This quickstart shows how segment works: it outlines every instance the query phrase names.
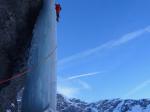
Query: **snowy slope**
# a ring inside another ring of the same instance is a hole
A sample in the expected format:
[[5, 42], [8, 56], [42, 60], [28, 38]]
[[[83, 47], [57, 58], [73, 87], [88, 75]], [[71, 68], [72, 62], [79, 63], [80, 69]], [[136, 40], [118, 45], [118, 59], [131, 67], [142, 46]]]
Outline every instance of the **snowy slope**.
[[150, 99], [134, 100], [123, 100], [119, 99], [109, 100], [104, 100], [97, 102], [92, 103], [88, 103], [81, 101], [77, 99], [68, 99], [59, 94], [57, 97], [58, 97], [57, 108], [58, 112], [150, 112]]

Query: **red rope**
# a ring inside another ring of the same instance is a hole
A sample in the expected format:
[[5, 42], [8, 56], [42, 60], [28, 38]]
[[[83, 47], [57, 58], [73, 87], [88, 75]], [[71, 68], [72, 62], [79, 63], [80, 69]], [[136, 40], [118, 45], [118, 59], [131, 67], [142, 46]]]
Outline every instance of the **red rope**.
[[[26, 75], [26, 73], [30, 72], [34, 69], [28, 69], [24, 71], [16, 74], [17, 75], [14, 75], [10, 78], [2, 80], [0, 80], [0, 85], [9, 81], [13, 80], [22, 76]], [[44, 58], [44, 60], [48, 60], [55, 51], [57, 48], [57, 46], [48, 56]], [[35, 67], [36, 68], [38, 65]]]
[[0, 81], [0, 85], [7, 82], [15, 79], [24, 75], [30, 71], [31, 70], [26, 70], [26, 71], [19, 73], [10, 78], [3, 80]]

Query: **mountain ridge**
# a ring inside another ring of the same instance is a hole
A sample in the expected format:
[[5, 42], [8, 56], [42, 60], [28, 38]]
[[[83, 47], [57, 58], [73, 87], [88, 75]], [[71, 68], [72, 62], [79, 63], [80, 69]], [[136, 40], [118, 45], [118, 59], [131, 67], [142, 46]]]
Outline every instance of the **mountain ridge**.
[[104, 100], [101, 100], [97, 102], [89, 103], [82, 101], [78, 99], [72, 98], [74, 99], [70, 99], [66, 98], [60, 94], [58, 94], [57, 97], [58, 101], [57, 104], [57, 108], [58, 112], [150, 112], [150, 99], [143, 99], [139, 100], [125, 99], [126, 100], [121, 99], [117, 98], [119, 99]]

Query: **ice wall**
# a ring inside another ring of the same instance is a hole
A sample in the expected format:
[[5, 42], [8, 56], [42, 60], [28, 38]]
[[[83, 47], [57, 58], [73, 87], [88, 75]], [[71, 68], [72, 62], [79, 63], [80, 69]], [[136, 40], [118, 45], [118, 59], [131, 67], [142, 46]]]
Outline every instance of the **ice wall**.
[[23, 98], [23, 102], [22, 111], [25, 112], [44, 112], [44, 110], [47, 110], [47, 112], [56, 112], [56, 25], [55, 6], [55, 1], [53, 0], [44, 0], [43, 7], [41, 11], [37, 21], [34, 29], [33, 34], [32, 46], [30, 52], [30, 57], [28, 62], [28, 66], [30, 70], [31, 69], [27, 76], [24, 93]]

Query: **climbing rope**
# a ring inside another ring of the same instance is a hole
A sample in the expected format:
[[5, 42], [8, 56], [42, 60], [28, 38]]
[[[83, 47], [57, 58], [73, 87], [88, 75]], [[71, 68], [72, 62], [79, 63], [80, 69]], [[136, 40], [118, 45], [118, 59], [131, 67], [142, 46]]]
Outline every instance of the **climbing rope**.
[[47, 56], [38, 64], [34, 67], [30, 68], [28, 68], [22, 72], [18, 73], [14, 75], [10, 78], [2, 80], [0, 80], [0, 85], [12, 80], [13, 80], [25, 75], [30, 72], [35, 68], [36, 68], [43, 62], [47, 61], [55, 52], [57, 48], [57, 45], [52, 51], [49, 55], [48, 53], [48, 56]]

